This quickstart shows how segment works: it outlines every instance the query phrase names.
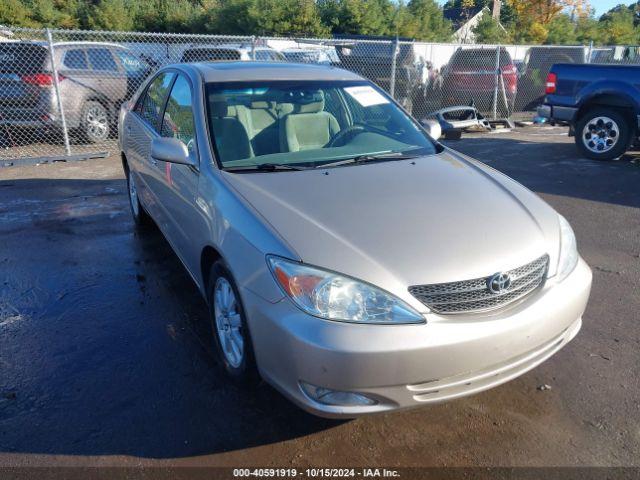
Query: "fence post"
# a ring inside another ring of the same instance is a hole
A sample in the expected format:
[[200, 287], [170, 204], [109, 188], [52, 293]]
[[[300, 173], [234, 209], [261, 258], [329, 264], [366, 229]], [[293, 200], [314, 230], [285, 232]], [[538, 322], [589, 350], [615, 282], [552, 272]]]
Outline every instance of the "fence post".
[[592, 58], [593, 44], [593, 40], [591, 40], [589, 45], [587, 57], [587, 63], [592, 63]]
[[51, 32], [49, 28], [46, 28], [46, 33], [50, 56], [51, 58], [51, 64], [52, 74], [54, 81], [54, 87], [57, 99], [58, 110], [61, 118], [65, 150], [67, 156], [71, 155], [70, 145], [66, 120], [62, 103], [62, 99], [60, 93], [59, 81], [56, 63], [54, 53], [53, 42]]
[[254, 62], [255, 61], [256, 43], [256, 37], [257, 36], [253, 35], [251, 37], [251, 58]]
[[497, 111], [498, 95], [498, 91], [500, 79], [500, 51], [501, 47], [499, 44], [496, 49], [495, 77], [495, 82], [493, 100], [493, 121], [497, 120]]
[[395, 99], [395, 90], [397, 61], [398, 47], [398, 37], [396, 36], [393, 42], [392, 47], [392, 62], [391, 67], [389, 91], [391, 97]]

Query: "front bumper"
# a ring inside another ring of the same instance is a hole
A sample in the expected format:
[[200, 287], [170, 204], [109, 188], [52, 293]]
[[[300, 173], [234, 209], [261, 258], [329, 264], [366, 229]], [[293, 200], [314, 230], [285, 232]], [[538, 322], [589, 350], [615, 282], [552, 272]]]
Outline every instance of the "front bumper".
[[[578, 333], [591, 286], [591, 270], [581, 258], [574, 271], [562, 283], [550, 278], [544, 287], [516, 306], [487, 314], [444, 316], [426, 314], [427, 323], [420, 325], [365, 325], [327, 321], [308, 316], [299, 310], [286, 298], [272, 305], [244, 288], [243, 297], [259, 370], [266, 380], [307, 411], [325, 417], [349, 417], [445, 401], [476, 393], [501, 384], [522, 374], [540, 364], [569, 342]], [[374, 406], [331, 406], [318, 403], [306, 395], [300, 387], [300, 381], [335, 390], [361, 393], [377, 401]]]

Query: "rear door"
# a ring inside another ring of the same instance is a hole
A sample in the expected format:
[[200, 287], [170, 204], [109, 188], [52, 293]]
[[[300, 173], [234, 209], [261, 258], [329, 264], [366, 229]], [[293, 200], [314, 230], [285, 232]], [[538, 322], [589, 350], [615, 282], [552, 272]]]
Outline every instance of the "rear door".
[[[50, 70], [48, 50], [42, 45], [18, 42], [0, 43], [0, 115], [10, 116], [13, 109], [27, 109], [35, 107], [39, 102], [43, 93], [42, 85], [45, 79], [42, 75]], [[0, 122], [4, 120], [11, 120], [11, 118], [0, 118]]]
[[151, 141], [159, 135], [160, 123], [165, 102], [176, 74], [171, 71], [164, 71], [157, 75], [138, 99], [132, 112], [126, 115], [123, 129], [125, 137], [125, 153], [130, 164], [132, 172], [136, 177], [139, 193], [143, 204], [154, 219], [161, 227], [166, 220], [163, 216], [156, 196], [153, 192], [159, 190], [158, 183], [163, 180], [159, 175], [155, 160], [151, 159], [150, 152]]
[[[198, 211], [195, 207], [199, 176], [199, 169], [190, 166], [157, 161], [157, 169], [162, 181], [157, 183], [158, 189], [156, 194], [168, 220], [167, 228], [165, 234], [177, 253], [191, 272], [197, 272], [199, 267], [199, 252], [192, 248], [193, 232], [202, 230], [197, 226], [200, 219]], [[177, 138], [185, 144], [192, 159], [199, 165], [193, 110], [193, 90], [190, 80], [182, 74], [178, 73], [167, 101], [160, 128], [160, 135], [164, 137]]]
[[115, 107], [119, 108], [126, 96], [127, 90], [127, 82], [125, 73], [120, 67], [113, 54], [112, 49], [105, 47], [92, 47], [87, 48], [87, 54], [94, 81], [94, 85], [97, 91]]

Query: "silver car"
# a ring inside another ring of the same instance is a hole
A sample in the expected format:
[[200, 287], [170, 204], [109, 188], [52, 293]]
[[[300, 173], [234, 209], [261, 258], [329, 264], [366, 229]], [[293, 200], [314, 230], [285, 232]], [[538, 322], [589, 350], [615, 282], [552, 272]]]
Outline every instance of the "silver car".
[[591, 271], [577, 253], [575, 237], [567, 221], [536, 195], [499, 172], [439, 144], [383, 91], [354, 73], [332, 67], [282, 63], [222, 62], [168, 66], [157, 72], [121, 111], [119, 127], [122, 156], [134, 220], [139, 226], [153, 219], [168, 240], [208, 303], [214, 332], [213, 343], [229, 376], [245, 378], [258, 374], [302, 408], [321, 416], [348, 417], [445, 401], [483, 391], [519, 376], [552, 356], [578, 333], [591, 288]]

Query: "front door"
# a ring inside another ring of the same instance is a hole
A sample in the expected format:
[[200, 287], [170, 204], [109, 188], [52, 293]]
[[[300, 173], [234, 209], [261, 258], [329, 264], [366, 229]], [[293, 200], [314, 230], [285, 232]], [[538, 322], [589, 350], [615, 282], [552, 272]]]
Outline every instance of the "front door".
[[193, 109], [193, 91], [189, 80], [183, 74], [178, 74], [167, 101], [160, 128], [160, 135], [164, 137], [177, 138], [185, 144], [192, 159], [195, 163], [196, 167], [160, 161], [157, 162], [158, 175], [163, 179], [159, 184], [159, 189], [156, 193], [168, 220], [165, 234], [176, 252], [191, 272], [197, 272], [199, 268], [199, 252], [193, 246], [193, 232], [199, 231], [198, 226], [200, 218], [195, 204], [198, 186], [199, 174], [198, 168], [199, 162], [195, 132]]
[[167, 220], [159, 203], [156, 192], [161, 188], [162, 176], [158, 169], [156, 160], [151, 158], [151, 141], [158, 136], [165, 102], [176, 74], [172, 72], [163, 72], [153, 79], [146, 90], [140, 97], [135, 106], [133, 115], [127, 115], [124, 127], [127, 142], [124, 146], [127, 159], [131, 163], [132, 173], [138, 173], [136, 180], [142, 203], [163, 231]]

